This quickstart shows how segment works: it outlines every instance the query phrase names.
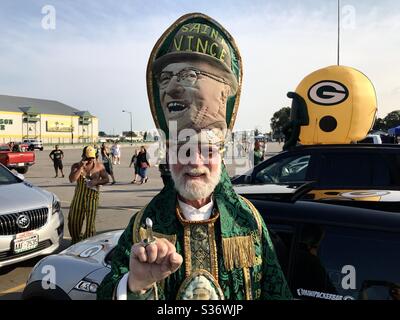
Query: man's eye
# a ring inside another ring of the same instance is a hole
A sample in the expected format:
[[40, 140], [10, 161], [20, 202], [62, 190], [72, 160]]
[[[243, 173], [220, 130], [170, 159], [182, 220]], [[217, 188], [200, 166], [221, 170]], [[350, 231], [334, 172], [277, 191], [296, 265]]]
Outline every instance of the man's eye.
[[161, 74], [159, 78], [159, 80], [161, 84], [165, 84], [169, 82], [171, 78], [171, 75], [169, 74]]
[[192, 81], [197, 79], [197, 75], [195, 71], [191, 70], [186, 70], [181, 73], [181, 79], [186, 80]]
[[202, 149], [202, 154], [203, 156], [207, 156], [212, 157], [215, 151], [215, 149], [211, 147], [205, 147], [203, 148]]

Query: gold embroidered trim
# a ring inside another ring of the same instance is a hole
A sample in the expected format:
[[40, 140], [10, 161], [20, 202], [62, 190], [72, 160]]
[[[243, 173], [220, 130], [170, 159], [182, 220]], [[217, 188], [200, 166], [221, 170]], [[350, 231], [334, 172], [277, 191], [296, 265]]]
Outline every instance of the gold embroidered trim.
[[245, 267], [246, 268], [243, 268], [244, 279], [245, 289], [245, 294], [246, 300], [252, 300], [252, 296], [251, 281], [251, 277], [249, 268]]
[[233, 268], [239, 268], [250, 267], [254, 266], [256, 259], [255, 250], [253, 240], [251, 236], [239, 236], [235, 237], [227, 238], [222, 238], [222, 245], [223, 253], [225, 268], [229, 271], [233, 270]]
[[255, 207], [249, 200], [242, 196], [240, 196], [241, 199], [245, 201], [245, 202], [249, 207], [250, 208], [255, 219], [257, 223], [258, 228], [258, 232], [261, 239], [262, 233], [262, 219], [259, 212], [258, 211]]
[[184, 245], [185, 265], [185, 273], [186, 277], [189, 277], [191, 273], [192, 269], [191, 253], [190, 238], [191, 233], [190, 226], [191, 225], [184, 225]]
[[182, 214], [178, 202], [176, 208], [176, 214], [178, 219], [182, 224], [184, 228], [184, 244], [185, 266], [185, 273], [186, 277], [190, 276], [192, 272], [192, 263], [191, 254], [192, 256], [190, 241], [191, 243], [191, 225], [200, 224], [207, 224], [208, 228], [208, 240], [210, 252], [210, 259], [211, 273], [218, 282], [218, 268], [217, 251], [215, 237], [215, 229], [214, 225], [215, 221], [219, 218], [219, 211], [214, 210], [215, 214], [207, 220], [197, 221], [191, 221], [184, 219]]
[[209, 240], [210, 256], [211, 262], [211, 273], [218, 282], [218, 267], [217, 252], [215, 236], [215, 228], [214, 224], [209, 224], [208, 226]]
[[147, 205], [144, 207], [139, 211], [136, 214], [134, 222], [132, 229], [133, 244], [137, 243], [141, 241], [140, 236], [139, 230], [142, 217], [144, 213], [147, 206]]

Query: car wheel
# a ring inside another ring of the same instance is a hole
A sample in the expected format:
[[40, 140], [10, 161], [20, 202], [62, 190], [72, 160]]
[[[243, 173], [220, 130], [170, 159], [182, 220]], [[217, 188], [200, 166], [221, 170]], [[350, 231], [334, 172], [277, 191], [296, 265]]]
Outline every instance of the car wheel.
[[45, 290], [42, 285], [42, 281], [36, 281], [28, 284], [25, 288], [22, 294], [22, 299], [25, 300], [71, 300], [71, 299], [66, 292], [56, 285], [50, 290]]
[[21, 168], [16, 168], [16, 171], [21, 174], [25, 174], [28, 170], [28, 167], [19, 167]]
[[42, 147], [41, 146], [40, 151], [43, 151], [45, 149]]

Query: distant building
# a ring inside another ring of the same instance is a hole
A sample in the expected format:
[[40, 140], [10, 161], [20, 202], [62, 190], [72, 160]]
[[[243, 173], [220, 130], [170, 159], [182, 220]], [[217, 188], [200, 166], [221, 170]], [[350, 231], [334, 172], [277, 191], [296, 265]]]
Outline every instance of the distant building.
[[132, 138], [129, 136], [131, 135], [130, 131], [124, 131], [123, 130], [122, 135], [125, 141], [130, 141], [132, 140], [134, 142], [140, 142], [144, 141], [144, 137], [142, 133], [143, 132], [137, 131], [132, 131]]
[[87, 111], [81, 111], [58, 101], [0, 95], [0, 142], [5, 143], [11, 141], [20, 141], [24, 139], [39, 139], [46, 143], [86, 143], [98, 141], [98, 119]]

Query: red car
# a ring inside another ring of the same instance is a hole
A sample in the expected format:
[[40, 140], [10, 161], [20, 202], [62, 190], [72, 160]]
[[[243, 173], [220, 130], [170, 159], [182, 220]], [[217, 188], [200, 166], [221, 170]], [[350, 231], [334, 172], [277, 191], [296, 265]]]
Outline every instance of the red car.
[[28, 170], [29, 166], [32, 166], [35, 162], [35, 153], [31, 151], [27, 151], [29, 146], [25, 144], [0, 144], [0, 162], [5, 166], [10, 169], [15, 169], [18, 173], [25, 174]]

